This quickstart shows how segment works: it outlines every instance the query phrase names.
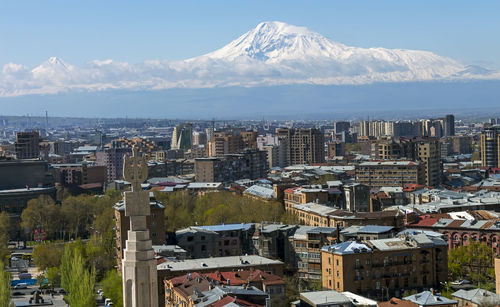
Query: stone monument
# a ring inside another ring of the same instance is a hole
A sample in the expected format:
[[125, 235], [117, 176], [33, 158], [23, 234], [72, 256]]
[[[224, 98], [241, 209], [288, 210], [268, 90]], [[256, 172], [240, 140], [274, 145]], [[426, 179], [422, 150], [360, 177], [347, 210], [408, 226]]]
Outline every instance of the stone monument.
[[148, 167], [146, 157], [139, 157], [137, 147], [133, 146], [133, 156], [124, 156], [123, 175], [125, 180], [131, 182], [132, 187], [132, 191], [124, 192], [125, 213], [130, 219], [130, 227], [122, 264], [123, 292], [123, 298], [124, 307], [158, 307], [157, 267], [148, 228], [147, 229], [146, 217], [150, 215], [149, 192], [141, 190], [141, 184], [147, 179]]

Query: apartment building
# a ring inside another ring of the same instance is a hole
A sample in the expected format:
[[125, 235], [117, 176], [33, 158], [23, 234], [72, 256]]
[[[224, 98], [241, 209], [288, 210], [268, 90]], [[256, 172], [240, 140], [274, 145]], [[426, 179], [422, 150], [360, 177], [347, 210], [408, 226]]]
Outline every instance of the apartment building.
[[480, 140], [481, 146], [481, 165], [484, 167], [500, 168], [500, 126], [494, 126], [492, 127], [488, 127], [483, 129]]
[[322, 273], [321, 270], [321, 249], [323, 246], [333, 244], [337, 240], [338, 230], [335, 228], [307, 226], [299, 226], [293, 235], [289, 237], [290, 244], [293, 248], [289, 263], [293, 265], [298, 270], [299, 278], [304, 279], [321, 280]]
[[381, 298], [387, 296], [401, 296], [404, 290], [420, 290], [426, 288], [439, 288], [442, 282], [448, 281], [447, 256], [447, 245], [445, 241], [439, 238], [427, 236], [423, 234], [417, 234], [392, 238], [357, 242], [349, 241], [323, 247], [321, 251], [322, 263], [322, 282], [323, 288], [339, 291], [348, 291], [374, 298]]
[[305, 204], [314, 202], [324, 204], [328, 202], [328, 193], [327, 189], [315, 188], [295, 187], [293, 188], [289, 188], [284, 190], [284, 202], [286, 210], [292, 210], [295, 204]]
[[325, 161], [325, 152], [324, 137], [320, 130], [316, 129], [277, 129], [276, 133], [280, 141], [280, 144], [286, 148], [286, 165], [321, 163]]
[[418, 162], [408, 161], [373, 161], [371, 162], [363, 162], [358, 165], [355, 170], [356, 182], [372, 187], [378, 187], [390, 186], [401, 187], [410, 184], [425, 184], [423, 170]]

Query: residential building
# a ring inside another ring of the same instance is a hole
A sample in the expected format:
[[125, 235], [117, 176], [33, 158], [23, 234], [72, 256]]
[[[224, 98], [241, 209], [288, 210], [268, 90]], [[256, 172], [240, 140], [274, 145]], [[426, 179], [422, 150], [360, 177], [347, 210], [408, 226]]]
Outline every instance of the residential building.
[[195, 259], [200, 258], [204, 258], [222, 256], [219, 252], [219, 234], [213, 231], [202, 229], [195, 227], [190, 227], [176, 231], [176, 241], [179, 246], [184, 249], [189, 253], [189, 257]]
[[193, 144], [192, 139], [192, 124], [188, 123], [186, 123], [179, 125], [175, 126], [172, 136], [171, 147], [171, 149], [180, 149], [185, 150], [190, 149]]
[[295, 187], [294, 187], [290, 188], [284, 190], [284, 202], [286, 210], [292, 210], [296, 204], [304, 204], [316, 202], [317, 203], [326, 204], [328, 201], [328, 190], [320, 188]]
[[403, 300], [410, 301], [416, 304], [420, 307], [420, 306], [425, 307], [457, 307], [457, 300], [452, 300], [438, 294], [433, 291], [424, 291], [410, 296], [404, 297], [403, 296]]
[[242, 287], [242, 289], [256, 287], [254, 288], [265, 292], [269, 296], [271, 300], [281, 300], [285, 299], [285, 283], [281, 277], [259, 270], [252, 271], [248, 270], [233, 272], [219, 272], [199, 274], [195, 272], [165, 280], [165, 306], [196, 306], [197, 301], [205, 301], [198, 294], [208, 291], [218, 285]]
[[253, 242], [254, 252], [251, 254], [257, 254], [261, 256], [273, 259], [280, 259], [286, 263], [291, 263], [291, 256], [293, 249], [288, 238], [294, 233], [298, 226], [296, 225], [272, 224], [257, 224], [252, 238]]
[[321, 251], [322, 257], [322, 282], [323, 288], [339, 291], [349, 291], [373, 298], [382, 298], [386, 296], [400, 296], [404, 290], [417, 290], [432, 287], [436, 288], [441, 287], [440, 283], [448, 280], [447, 261], [447, 246], [444, 240], [434, 237], [429, 237], [423, 234], [418, 234], [386, 239], [360, 241], [362, 242], [349, 241], [323, 247]]
[[469, 306], [473, 307], [490, 306], [496, 306], [500, 305], [500, 295], [483, 289], [477, 288], [479, 289], [465, 290], [461, 289], [451, 294], [452, 295], [452, 299], [458, 301], [458, 307], [462, 307]]
[[97, 156], [102, 155], [103, 157], [98, 159], [98, 165], [102, 165], [106, 166], [107, 170], [107, 181], [110, 182], [114, 180], [121, 179], [122, 177], [123, 169], [124, 155], [129, 155], [132, 153], [132, 149], [129, 147], [119, 147], [118, 145], [115, 147], [107, 148], [104, 152], [100, 152]]
[[347, 291], [345, 292], [338, 292], [334, 290], [328, 290], [326, 291], [315, 291], [300, 293], [300, 297], [298, 301], [292, 303], [292, 306], [297, 307], [332, 307], [330, 306], [343, 307], [359, 306], [370, 307], [377, 307], [377, 302], [373, 300], [367, 298]]
[[352, 183], [343, 185], [345, 204], [345, 209], [352, 212], [370, 212], [370, 187], [366, 185], [359, 183]]
[[266, 158], [266, 152], [262, 151], [249, 150], [245, 150], [238, 154], [229, 154], [216, 158], [201, 158], [195, 159], [195, 180], [198, 182], [232, 182], [243, 178], [250, 179], [264, 178], [267, 174], [268, 165]]
[[235, 256], [208, 258], [179, 260], [173, 261], [168, 261], [158, 264], [157, 268], [159, 291], [159, 302], [165, 302], [165, 285], [164, 281], [173, 278], [173, 277], [185, 275], [189, 273], [197, 273], [201, 274], [226, 271], [254, 270], [261, 270], [283, 278], [283, 262], [255, 255]]
[[299, 226], [295, 231], [293, 235], [288, 238], [293, 249], [293, 255], [287, 263], [293, 265], [297, 270], [300, 279], [321, 280], [322, 275], [321, 266], [321, 254], [320, 250], [323, 246], [333, 244], [337, 240], [338, 232], [338, 228], [306, 226]]
[[17, 159], [38, 159], [40, 156], [40, 147], [39, 149], [40, 137], [38, 131], [31, 131], [29, 132], [19, 132], [16, 134], [15, 151]]
[[485, 167], [496, 168], [500, 168], [500, 126], [485, 127], [481, 133], [480, 145], [481, 143], [481, 166]]
[[372, 187], [382, 187], [386, 186], [401, 187], [410, 184], [420, 184], [424, 183], [424, 172], [419, 163], [411, 161], [375, 161], [371, 162], [363, 162], [356, 166], [356, 182]]
[[325, 159], [325, 152], [324, 137], [320, 130], [316, 129], [277, 129], [276, 133], [280, 141], [280, 144], [286, 148], [287, 155], [286, 156], [287, 165], [301, 164], [322, 163]]
[[198, 226], [195, 228], [211, 231], [216, 233], [219, 235], [218, 240], [218, 256], [234, 256], [248, 254], [252, 253], [253, 249], [252, 239], [255, 229], [255, 225], [252, 223], [239, 223], [235, 224], [224, 224], [220, 225]]

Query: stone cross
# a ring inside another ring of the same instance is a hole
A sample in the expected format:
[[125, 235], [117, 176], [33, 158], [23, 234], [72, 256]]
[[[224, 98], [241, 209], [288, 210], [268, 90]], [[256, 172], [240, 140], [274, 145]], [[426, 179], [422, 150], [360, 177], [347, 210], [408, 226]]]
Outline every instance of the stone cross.
[[141, 191], [141, 185], [147, 178], [148, 173], [147, 160], [145, 156], [140, 157], [138, 154], [138, 149], [135, 144], [133, 147], [133, 153], [132, 157], [124, 155], [123, 174], [125, 180], [131, 182], [132, 186], [132, 191]]

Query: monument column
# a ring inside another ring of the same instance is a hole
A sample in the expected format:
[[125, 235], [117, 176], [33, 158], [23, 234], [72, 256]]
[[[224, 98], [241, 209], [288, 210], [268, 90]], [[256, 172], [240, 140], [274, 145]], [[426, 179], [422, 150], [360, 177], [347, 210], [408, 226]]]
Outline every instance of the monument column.
[[123, 297], [124, 307], [143, 307], [147, 306], [158, 307], [157, 267], [148, 228], [147, 227], [146, 218], [150, 213], [150, 209], [149, 192], [141, 190], [141, 183], [147, 179], [147, 161], [145, 157], [139, 157], [137, 147], [133, 146], [133, 157], [124, 156], [123, 177], [132, 184], [132, 191], [124, 192], [125, 216], [130, 217], [130, 228], [126, 242], [126, 248], [124, 252], [124, 257], [122, 261]]

